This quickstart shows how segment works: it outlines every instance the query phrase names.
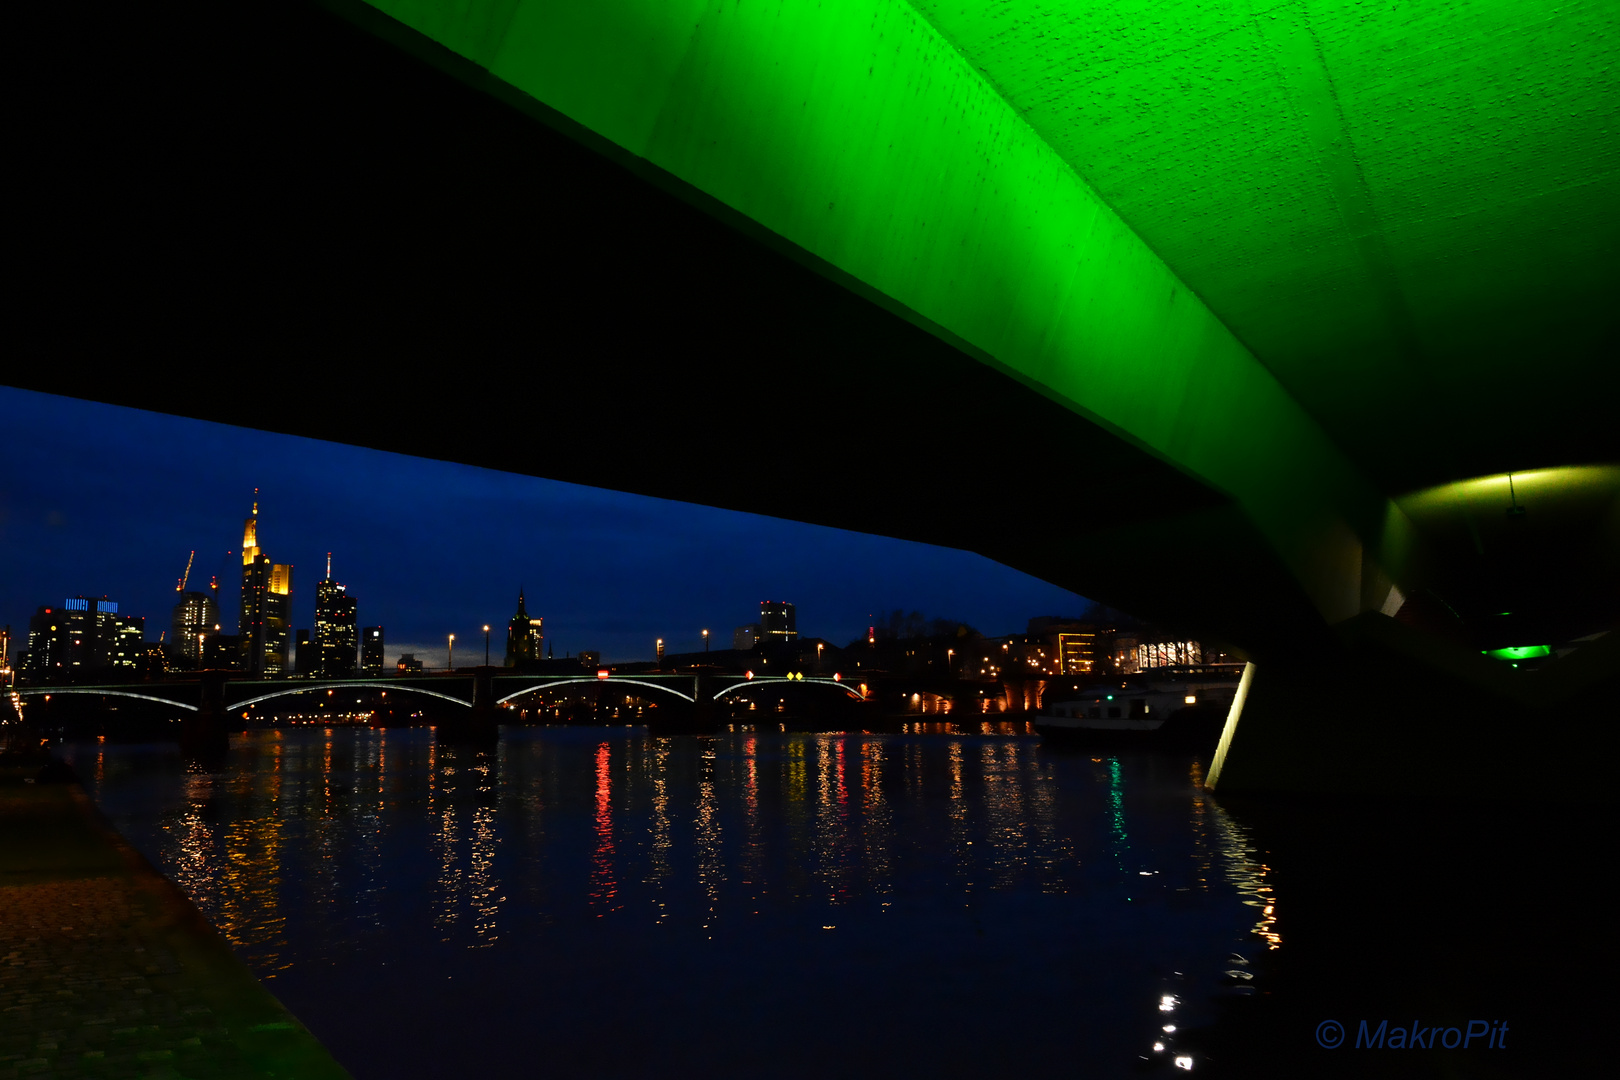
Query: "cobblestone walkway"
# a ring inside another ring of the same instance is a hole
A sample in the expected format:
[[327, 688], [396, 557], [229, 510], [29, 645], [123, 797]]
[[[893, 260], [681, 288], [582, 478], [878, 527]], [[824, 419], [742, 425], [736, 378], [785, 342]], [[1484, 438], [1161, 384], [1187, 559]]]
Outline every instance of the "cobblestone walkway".
[[0, 887], [0, 912], [5, 912], [0, 941], [5, 967], [0, 973], [0, 1077], [230, 1077], [250, 1071], [227, 1033], [214, 1019], [202, 987], [186, 985], [179, 962], [142, 923], [152, 921], [132, 884], [103, 878]]
[[0, 786], [0, 999], [0, 1080], [25, 1077], [97, 1077], [126, 1078], [343, 1077], [347, 1075], [234, 957], [188, 901], [103, 826], [76, 785], [41, 785], [38, 789]]

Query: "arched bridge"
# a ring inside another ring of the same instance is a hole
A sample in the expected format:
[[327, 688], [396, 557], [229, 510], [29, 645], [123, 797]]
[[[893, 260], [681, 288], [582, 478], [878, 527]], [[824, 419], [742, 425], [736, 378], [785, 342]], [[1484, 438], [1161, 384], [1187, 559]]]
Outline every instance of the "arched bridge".
[[487, 700], [493, 708], [531, 693], [558, 688], [591, 686], [651, 690], [690, 704], [716, 702], [730, 694], [766, 685], [823, 686], [863, 701], [862, 690], [836, 677], [766, 677], [709, 673], [694, 675], [647, 673], [540, 677], [520, 674], [484, 674], [487, 668], [468, 674], [392, 677], [376, 679], [236, 680], [225, 678], [147, 684], [51, 685], [21, 687], [18, 692], [25, 697], [41, 698], [59, 695], [83, 695], [131, 699], [159, 703], [197, 714], [211, 706], [227, 714], [288, 697], [346, 690], [374, 693], [403, 692], [476, 709], [486, 698], [480, 691], [487, 679]]

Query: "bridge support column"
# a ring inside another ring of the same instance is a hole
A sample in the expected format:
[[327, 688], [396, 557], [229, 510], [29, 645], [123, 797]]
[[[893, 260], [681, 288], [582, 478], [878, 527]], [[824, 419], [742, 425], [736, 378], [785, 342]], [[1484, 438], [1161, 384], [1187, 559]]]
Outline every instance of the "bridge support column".
[[694, 699], [692, 710], [692, 724], [695, 731], [708, 732], [715, 728], [712, 678], [706, 673], [700, 672], [694, 675], [692, 692]]
[[435, 732], [436, 740], [442, 743], [467, 744], [492, 744], [499, 740], [499, 710], [494, 697], [493, 678], [498, 669], [491, 666], [480, 666], [474, 670], [473, 702], [470, 710], [437, 726]]
[[222, 757], [228, 747], [228, 719], [225, 701], [225, 688], [228, 672], [221, 670], [206, 670], [201, 673], [199, 705], [198, 711], [187, 715], [183, 720], [180, 741], [182, 751], [186, 756], [205, 757]]
[[681, 706], [673, 701], [669, 707], [661, 707], [657, 720], [649, 720], [649, 732], [656, 735], [687, 734], [708, 734], [715, 730], [714, 681], [710, 674], [699, 672], [693, 676], [690, 692], [695, 700], [688, 706]]

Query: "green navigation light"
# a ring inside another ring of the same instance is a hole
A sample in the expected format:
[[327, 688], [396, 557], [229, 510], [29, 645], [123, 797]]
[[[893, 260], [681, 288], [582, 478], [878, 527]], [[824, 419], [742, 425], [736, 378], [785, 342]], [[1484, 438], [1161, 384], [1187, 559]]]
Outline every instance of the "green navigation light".
[[1544, 645], [1499, 648], [1492, 650], [1482, 650], [1482, 654], [1498, 659], [1514, 661], [1544, 657], [1551, 655], [1551, 647]]

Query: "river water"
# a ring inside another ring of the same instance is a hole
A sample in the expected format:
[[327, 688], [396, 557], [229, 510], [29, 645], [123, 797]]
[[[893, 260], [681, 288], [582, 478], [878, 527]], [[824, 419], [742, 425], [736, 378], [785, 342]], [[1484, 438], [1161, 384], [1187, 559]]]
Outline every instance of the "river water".
[[1177, 1035], [1209, 1022], [1220, 999], [1254, 992], [1254, 958], [1278, 943], [1267, 869], [1243, 828], [1201, 790], [1202, 762], [1186, 757], [1057, 753], [1025, 733], [834, 735], [735, 732], [709, 737], [651, 737], [641, 728], [509, 728], [494, 751], [437, 746], [429, 729], [337, 728], [238, 734], [220, 772], [184, 762], [173, 746], [78, 743], [62, 748], [115, 826], [200, 906], [283, 1002], [360, 1078], [471, 1075], [811, 1077], [842, 1075], [1122, 1075], [1137, 1067], [1199, 1064]]
[[[1482, 780], [1477, 800], [1385, 804], [1331, 791], [1308, 802], [1219, 803], [1202, 787], [1203, 761], [1188, 756], [1059, 752], [1008, 724], [875, 735], [728, 732], [711, 737], [650, 737], [644, 728], [507, 728], [493, 751], [436, 745], [431, 729], [305, 728], [239, 733], [217, 772], [183, 760], [175, 746], [72, 742], [60, 748], [119, 831], [190, 895], [270, 988], [360, 1080], [461, 1076], [649, 1077], [1132, 1076], [1136, 1075], [1492, 1077], [1598, 1075], [1607, 1071], [1614, 934], [1605, 807], [1556, 801], [1555, 777], [1535, 754]], [[1386, 1035], [1378, 1048], [1356, 1045], [1361, 1023]], [[1443, 1040], [1487, 1029], [1491, 1036], [1448, 1047]]]

